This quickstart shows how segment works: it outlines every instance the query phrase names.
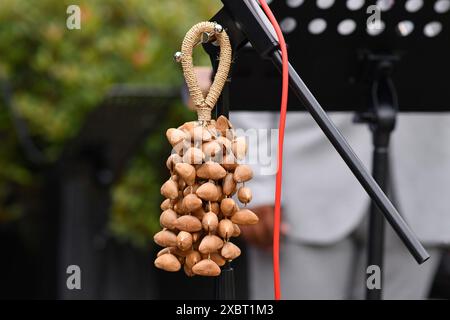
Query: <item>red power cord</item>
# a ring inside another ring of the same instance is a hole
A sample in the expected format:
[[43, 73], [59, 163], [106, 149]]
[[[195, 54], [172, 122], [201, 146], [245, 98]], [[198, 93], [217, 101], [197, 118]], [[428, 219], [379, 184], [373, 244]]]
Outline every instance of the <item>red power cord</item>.
[[261, 6], [273, 27], [275, 29], [282, 54], [282, 92], [278, 140], [277, 161], [278, 168], [276, 178], [275, 201], [274, 223], [273, 238], [273, 264], [275, 300], [281, 300], [280, 272], [280, 263], [279, 259], [280, 255], [280, 235], [281, 213], [282, 176], [283, 162], [283, 149], [288, 97], [289, 73], [289, 66], [287, 48], [283, 34], [277, 21], [271, 10], [265, 0], [259, 0]]

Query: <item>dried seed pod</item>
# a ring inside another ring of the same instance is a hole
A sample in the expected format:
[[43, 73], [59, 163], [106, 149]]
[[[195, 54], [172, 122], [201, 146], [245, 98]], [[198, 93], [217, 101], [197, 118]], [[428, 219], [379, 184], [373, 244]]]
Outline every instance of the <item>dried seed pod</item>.
[[245, 187], [241, 187], [238, 191], [238, 197], [239, 201], [245, 204], [249, 203], [252, 199], [252, 193], [250, 188]]
[[166, 199], [161, 203], [160, 207], [162, 211], [163, 209], [163, 211], [168, 209], [172, 208], [172, 204], [170, 199]]
[[199, 262], [192, 267], [192, 270], [194, 274], [202, 276], [216, 276], [220, 275], [221, 271], [219, 266], [213, 261], [208, 259], [204, 259]]
[[208, 159], [216, 156], [216, 155], [221, 153], [222, 149], [221, 145], [215, 141], [211, 141], [203, 143], [202, 148], [203, 153], [204, 153], [206, 158], [208, 158]]
[[206, 254], [214, 252], [216, 252], [223, 247], [223, 240], [218, 237], [219, 236], [213, 235], [206, 235], [202, 240], [199, 246], [199, 251], [202, 253]]
[[218, 231], [218, 235], [224, 239], [228, 239], [233, 235], [235, 230], [232, 221], [228, 219], [223, 219], [219, 222]]
[[221, 164], [226, 170], [231, 171], [235, 170], [238, 165], [237, 163], [237, 159], [235, 158], [233, 153], [230, 151], [223, 156], [222, 162]]
[[155, 262], [154, 263], [157, 268], [167, 271], [172, 272], [176, 272], [180, 270], [181, 269], [181, 265], [177, 257], [172, 254], [168, 253], [166, 253], [156, 258]]
[[187, 137], [186, 133], [181, 130], [172, 128], [171, 128], [166, 131], [166, 136], [169, 142], [173, 147], [175, 146], [186, 139]]
[[222, 187], [223, 193], [228, 196], [231, 196], [236, 190], [236, 182], [234, 181], [233, 174], [231, 173], [226, 173], [228, 174], [224, 177]]
[[184, 231], [180, 231], [177, 236], [177, 246], [180, 250], [185, 251], [191, 248], [192, 247], [193, 239], [191, 233]]
[[166, 165], [170, 172], [173, 172], [174, 168], [174, 166], [178, 163], [182, 163], [182, 158], [179, 154], [175, 153], [172, 153], [168, 158], [166, 162]]
[[219, 164], [215, 162], [211, 161], [209, 161], [201, 165], [197, 171], [197, 176], [203, 179], [207, 179], [218, 180], [224, 178], [227, 174], [225, 169]]
[[237, 137], [232, 143], [232, 149], [236, 159], [240, 160], [244, 159], [247, 153], [247, 142], [245, 137]]
[[240, 257], [241, 252], [240, 248], [231, 242], [226, 242], [221, 250], [221, 256], [230, 261], [236, 259], [239, 255]]
[[177, 245], [177, 241], [175, 233], [172, 232], [167, 230], [162, 230], [154, 235], [154, 242], [159, 245], [163, 247], [176, 247]]
[[178, 163], [175, 165], [175, 169], [176, 173], [187, 183], [185, 184], [191, 185], [195, 184], [196, 172], [195, 168], [191, 165], [187, 163]]
[[230, 129], [230, 124], [228, 119], [224, 116], [219, 116], [216, 121], [215, 126], [217, 130], [221, 133], [221, 135], [225, 137], [227, 133], [227, 130]]
[[186, 263], [185, 265], [184, 263], [183, 268], [183, 269], [185, 273], [188, 277], [192, 277], [195, 276], [195, 275], [192, 270], [192, 268], [189, 268]]
[[[213, 261], [219, 266], [221, 267], [225, 265], [226, 261], [221, 255], [220, 253], [216, 252], [209, 254], [209, 258]], [[205, 258], [208, 258], [208, 256], [207, 254]]]
[[253, 172], [250, 166], [241, 164], [242, 165], [238, 165], [235, 169], [233, 177], [235, 181], [239, 183], [249, 181], [253, 176]]
[[203, 218], [202, 221], [203, 228], [208, 232], [215, 232], [219, 224], [217, 215], [213, 212], [209, 211], [211, 212], [206, 213]]
[[197, 148], [193, 147], [190, 147], [185, 153], [183, 156], [183, 161], [184, 163], [195, 164], [201, 164], [203, 161], [205, 157], [205, 156], [201, 150]]
[[178, 217], [176, 212], [175, 211], [171, 209], [166, 209], [168, 210], [163, 211], [160, 216], [160, 224], [161, 226], [169, 229], [173, 229], [175, 228], [175, 224]]
[[192, 232], [196, 232], [201, 230], [202, 226], [201, 221], [197, 218], [193, 216], [189, 215], [185, 215], [178, 218], [175, 225], [176, 228], [181, 231]]
[[201, 208], [203, 204], [202, 200], [195, 194], [193, 193], [186, 195], [183, 199], [183, 206], [186, 210], [188, 212], [192, 212], [197, 210]]
[[217, 201], [219, 197], [216, 186], [212, 183], [211, 182], [207, 182], [203, 184], [197, 189], [196, 194], [202, 199], [208, 201]]
[[202, 260], [202, 258], [199, 252], [195, 250], [190, 250], [186, 256], [186, 258], [185, 262], [188, 267], [191, 268], [197, 263]]
[[210, 206], [208, 203], [208, 206], [207, 206], [209, 210], [213, 212], [217, 215], [221, 214], [220, 213], [220, 208], [219, 203], [215, 202], [212, 202]]
[[245, 209], [241, 209], [234, 213], [234, 214], [231, 218], [232, 222], [241, 225], [250, 225], [257, 224], [259, 220], [258, 216], [253, 212], [249, 210], [244, 208]]
[[169, 179], [163, 184], [160, 190], [162, 195], [165, 197], [173, 200], [177, 198], [178, 196], [178, 186], [176, 182], [172, 179]]
[[220, 204], [220, 209], [223, 214], [223, 215], [228, 217], [230, 216], [234, 213], [235, 209], [235, 201], [231, 198], [226, 198], [222, 200]]

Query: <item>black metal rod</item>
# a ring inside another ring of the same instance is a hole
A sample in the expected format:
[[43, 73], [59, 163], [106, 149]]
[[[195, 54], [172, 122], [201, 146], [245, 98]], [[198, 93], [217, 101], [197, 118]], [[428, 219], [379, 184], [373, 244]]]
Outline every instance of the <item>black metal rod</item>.
[[[372, 200], [370, 208], [368, 232], [367, 257], [367, 266], [376, 266], [380, 268], [381, 286], [378, 288], [370, 288], [366, 285], [366, 300], [382, 300], [384, 254], [385, 228], [385, 219], [380, 210]], [[387, 191], [388, 175], [388, 149], [379, 147], [376, 146], [373, 153], [373, 176], [383, 190]]]
[[[290, 86], [300, 100], [319, 126], [355, 176], [371, 198], [374, 201], [403, 242], [419, 264], [421, 264], [429, 259], [429, 255], [416, 236], [397, 211], [391, 202], [387, 197], [345, 139], [330, 119], [315, 97], [309, 90], [296, 71], [290, 64], [289, 69]], [[281, 69], [282, 63], [281, 52], [277, 50], [272, 53], [272, 59], [276, 67]]]
[[215, 280], [215, 296], [216, 300], [235, 300], [235, 289], [234, 270], [228, 262], [222, 269], [221, 273]]
[[[373, 147], [372, 176], [387, 195], [390, 181], [389, 148], [391, 136], [395, 129], [398, 110], [398, 100], [396, 88], [391, 77], [396, 57], [370, 55], [368, 60], [369, 64], [372, 84], [369, 87], [369, 108], [364, 114], [360, 115], [359, 119], [368, 124], [373, 136]], [[384, 254], [385, 232], [385, 220], [379, 208], [378, 208], [372, 200], [370, 208], [368, 231], [367, 254], [367, 268], [375, 266], [379, 268], [380, 286], [371, 287], [366, 282], [366, 300], [381, 300], [384, 282]]]

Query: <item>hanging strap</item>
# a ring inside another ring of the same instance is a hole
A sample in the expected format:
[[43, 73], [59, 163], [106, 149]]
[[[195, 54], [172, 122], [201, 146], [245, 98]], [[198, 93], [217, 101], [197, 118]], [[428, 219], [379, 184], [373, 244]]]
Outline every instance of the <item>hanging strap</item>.
[[[229, 38], [225, 31], [215, 32], [215, 23], [211, 22], [201, 22], [192, 27], [187, 33], [183, 41], [181, 51], [182, 55], [181, 62], [186, 83], [198, 115], [198, 120], [203, 121], [207, 121], [211, 120], [211, 112], [220, 97], [222, 90], [227, 79], [231, 64], [232, 56], [232, 51]], [[214, 34], [220, 47], [219, 64], [214, 80], [206, 97], [205, 98], [198, 84], [198, 80], [194, 71], [193, 58], [192, 60], [193, 49], [199, 42], [204, 33]]]

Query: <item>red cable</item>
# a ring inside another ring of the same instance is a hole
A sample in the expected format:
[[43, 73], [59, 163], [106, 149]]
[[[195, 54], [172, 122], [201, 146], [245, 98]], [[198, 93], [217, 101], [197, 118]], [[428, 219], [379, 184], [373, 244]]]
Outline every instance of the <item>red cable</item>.
[[276, 19], [265, 0], [259, 0], [261, 6], [276, 32], [282, 55], [282, 92], [278, 140], [278, 149], [277, 154], [278, 168], [276, 178], [275, 203], [273, 240], [273, 264], [274, 282], [275, 300], [281, 300], [280, 272], [280, 263], [279, 259], [280, 255], [280, 235], [281, 213], [282, 176], [283, 162], [283, 153], [284, 137], [288, 98], [288, 89], [289, 81], [288, 58], [287, 47], [280, 27]]

